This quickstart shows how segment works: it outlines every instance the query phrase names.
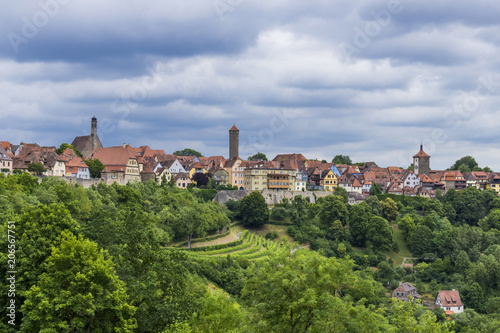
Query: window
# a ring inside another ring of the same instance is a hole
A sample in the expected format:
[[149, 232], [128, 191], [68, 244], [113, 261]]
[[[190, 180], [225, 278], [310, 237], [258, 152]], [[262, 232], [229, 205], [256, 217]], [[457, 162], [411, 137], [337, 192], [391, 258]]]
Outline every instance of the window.
[[447, 307], [446, 310], [449, 311], [450, 309], [450, 307]]

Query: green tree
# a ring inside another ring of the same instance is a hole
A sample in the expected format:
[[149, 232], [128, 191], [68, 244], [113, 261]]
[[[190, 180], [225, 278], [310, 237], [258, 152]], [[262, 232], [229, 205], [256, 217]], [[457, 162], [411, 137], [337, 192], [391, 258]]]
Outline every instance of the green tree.
[[243, 225], [249, 227], [260, 227], [265, 224], [269, 222], [269, 210], [266, 202], [264, 198], [261, 193], [257, 191], [253, 191], [252, 193], [246, 196], [240, 201], [239, 206], [239, 211], [242, 218]]
[[374, 250], [384, 251], [388, 251], [391, 249], [393, 241], [392, 234], [392, 229], [389, 224], [388, 221], [378, 216], [371, 216], [369, 224], [367, 231], [367, 241], [373, 246]]
[[467, 287], [462, 291], [461, 296], [463, 302], [468, 308], [472, 308], [477, 311], [481, 311], [484, 306], [484, 292], [480, 285], [476, 282], [467, 285]]
[[[348, 288], [354, 287], [359, 279], [353, 271], [354, 262], [350, 260], [327, 258], [315, 252], [300, 250], [292, 251], [288, 248], [282, 250], [260, 265], [251, 267], [249, 273], [249, 278], [242, 291], [242, 296], [250, 307], [253, 315], [252, 326], [254, 332], [316, 332], [331, 331], [329, 332], [358, 331], [349, 327], [360, 325], [369, 325], [373, 331], [382, 330], [384, 319], [376, 315], [372, 317], [364, 311], [364, 307], [354, 308], [348, 301], [344, 301], [340, 298]], [[358, 311], [363, 312], [365, 321], [357, 317]], [[333, 324], [338, 327], [333, 330]]]
[[459, 170], [462, 165], [462, 168], [465, 168], [470, 171], [466, 171], [469, 172], [479, 165], [478, 164], [475, 159], [474, 157], [468, 155], [461, 158], [456, 161], [450, 168], [450, 170]]
[[332, 163], [337, 164], [341, 164], [352, 165], [352, 161], [348, 155], [337, 155], [332, 159]]
[[411, 237], [410, 242], [411, 248], [413, 255], [417, 256], [421, 256], [425, 254], [434, 252], [433, 249], [432, 239], [433, 237], [432, 232], [427, 226], [423, 225], [418, 225], [415, 230]]
[[101, 173], [104, 169], [105, 167], [103, 163], [98, 159], [97, 158], [95, 159], [89, 159], [85, 160], [86, 165], [89, 167], [89, 172], [91, 177], [94, 178], [99, 178], [101, 177]]
[[362, 203], [354, 205], [351, 209], [349, 213], [349, 231], [352, 238], [352, 244], [356, 246], [362, 247], [366, 247], [367, 234], [371, 217], [373, 216], [371, 213], [371, 209], [366, 202], [362, 202]]
[[376, 182], [372, 182], [372, 185], [369, 192], [371, 196], [375, 196], [381, 194], [382, 194], [382, 189]]
[[500, 209], [494, 209], [490, 211], [490, 212], [487, 216], [479, 221], [479, 226], [485, 231], [487, 231], [491, 229], [496, 229], [500, 231]]
[[194, 332], [199, 333], [211, 332], [218, 333], [238, 333], [242, 331], [244, 315], [240, 305], [226, 294], [218, 290], [212, 291], [207, 289], [207, 291], [201, 300], [200, 308], [191, 316], [191, 326]]
[[73, 150], [78, 157], [83, 158], [83, 156], [81, 152], [77, 149], [73, 147], [74, 146], [67, 143], [62, 143], [59, 148], [56, 149], [56, 153], [59, 155], [62, 155], [67, 148]]
[[384, 218], [388, 221], [391, 222], [395, 221], [399, 214], [398, 206], [397, 205], [395, 201], [390, 198], [387, 198], [381, 202], [382, 216]]
[[340, 196], [342, 197], [345, 204], [349, 203], [348, 202], [348, 194], [346, 189], [342, 187], [338, 186], [339, 187], [335, 187], [334, 191], [334, 195]]
[[203, 155], [199, 152], [195, 150], [188, 148], [184, 148], [186, 149], [176, 151], [172, 154], [178, 156], [191, 156], [202, 157]]
[[334, 221], [339, 220], [341, 221], [343, 226], [347, 225], [348, 217], [348, 211], [345, 203], [342, 197], [334, 195], [329, 195], [321, 199], [319, 206], [319, 211], [318, 215], [320, 224], [323, 229], [326, 230], [331, 226]]
[[44, 167], [43, 163], [39, 162], [32, 162], [28, 164], [28, 171], [33, 173], [39, 176], [43, 175], [44, 172], [46, 172], [46, 168]]
[[267, 156], [263, 153], [260, 152], [256, 153], [256, 154], [249, 157], [248, 158], [249, 161], [254, 160], [259, 160], [268, 161]]
[[46, 272], [41, 275], [38, 282], [26, 293], [26, 300], [21, 309], [24, 315], [21, 330], [28, 332], [53, 332], [57, 331], [78, 332], [110, 332], [114, 331], [125, 332], [133, 332], [137, 325], [133, 317], [135, 308], [129, 304], [125, 285], [116, 275], [111, 259], [106, 257], [103, 251], [99, 251], [96, 244], [88, 240], [79, 239], [70, 234], [66, 234], [59, 248], [55, 248], [45, 264]]
[[400, 219], [398, 223], [398, 227], [402, 232], [406, 242], [409, 242], [416, 228], [416, 226], [414, 222], [414, 220], [411, 215], [407, 214]]

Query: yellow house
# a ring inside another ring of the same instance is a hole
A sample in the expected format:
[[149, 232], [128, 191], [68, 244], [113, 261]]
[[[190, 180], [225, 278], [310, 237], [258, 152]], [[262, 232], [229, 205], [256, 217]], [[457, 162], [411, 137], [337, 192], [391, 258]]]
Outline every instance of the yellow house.
[[500, 175], [498, 174], [491, 174], [490, 177], [489, 181], [486, 186], [486, 189], [492, 189], [496, 191], [496, 193], [500, 195]]
[[167, 182], [171, 180], [172, 175], [168, 168], [158, 168], [156, 172], [156, 175], [157, 181], [160, 185], [161, 183], [164, 175], [167, 181]]
[[192, 179], [193, 175], [196, 173], [203, 173], [205, 174], [209, 172], [198, 162], [197, 163], [193, 165], [189, 171], [189, 178]]
[[321, 174], [319, 185], [323, 186], [324, 190], [329, 191], [334, 191], [334, 190], [338, 185], [338, 179], [334, 172], [330, 169], [322, 171], [322, 176]]
[[244, 170], [245, 178], [245, 189], [250, 190], [262, 190], [267, 189], [279, 191], [280, 190], [295, 190], [296, 174], [296, 170], [290, 169], [255, 168], [248, 168]]

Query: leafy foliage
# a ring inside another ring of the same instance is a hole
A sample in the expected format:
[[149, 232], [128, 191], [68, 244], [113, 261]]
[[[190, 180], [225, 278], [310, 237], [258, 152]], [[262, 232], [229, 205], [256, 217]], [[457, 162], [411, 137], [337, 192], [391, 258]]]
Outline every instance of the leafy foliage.
[[44, 175], [42, 174], [46, 172], [46, 169], [43, 164], [44, 163], [38, 162], [32, 162], [28, 164], [28, 171], [33, 173], [39, 176]]
[[93, 159], [91, 158], [84, 161], [89, 168], [90, 177], [95, 178], [99, 178], [101, 177], [101, 173], [104, 169], [105, 167], [103, 163], [98, 159], [97, 158]]
[[268, 160], [266, 155], [263, 153], [259, 152], [253, 155], [248, 157], [248, 159], [249, 161], [254, 160], [261, 160], [266, 161]]
[[203, 155], [199, 152], [193, 149], [187, 148], [185, 148], [185, 149], [173, 152], [173, 155], [180, 156], [191, 156], [202, 157]]
[[332, 163], [337, 164], [339, 164], [352, 165], [352, 161], [348, 155], [337, 155], [332, 159]]
[[263, 225], [269, 221], [269, 210], [266, 202], [264, 198], [260, 192], [255, 191], [242, 199], [239, 204], [239, 211], [243, 219], [243, 225], [251, 227], [259, 227]]
[[73, 150], [78, 157], [83, 158], [83, 156], [81, 152], [77, 149], [73, 147], [74, 146], [67, 143], [62, 143], [59, 148], [56, 149], [56, 153], [59, 155], [62, 155], [66, 149], [70, 149]]

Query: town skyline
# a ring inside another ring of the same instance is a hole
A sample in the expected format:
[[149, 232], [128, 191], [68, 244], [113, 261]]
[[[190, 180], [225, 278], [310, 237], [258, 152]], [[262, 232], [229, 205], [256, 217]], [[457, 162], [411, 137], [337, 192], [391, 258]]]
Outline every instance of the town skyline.
[[241, 130], [240, 155], [248, 156], [260, 151], [270, 155], [286, 152], [307, 153], [308, 158], [329, 159], [338, 154], [349, 155], [354, 161], [373, 160], [380, 164], [407, 167], [421, 142], [433, 159], [433, 167], [443, 169], [464, 155], [473, 155], [480, 165], [500, 171], [500, 132], [496, 126], [500, 121], [500, 65], [498, 58], [500, 43], [498, 37], [500, 4], [488, 1], [455, 1], [452, 5], [427, 1], [411, 2], [395, 0], [362, 2], [334, 2], [306, 3], [297, 0], [273, 3], [223, 0], [166, 3], [155, 0], [140, 4], [111, 0], [104, 5], [91, 0], [84, 2], [49, 0], [27, 6], [17, 2], [9, 2], [1, 14], [4, 38], [0, 39], [0, 120], [4, 140], [34, 142], [46, 145], [70, 141], [74, 136], [88, 133], [88, 120], [95, 114], [101, 122], [101, 139], [106, 147], [124, 144], [147, 145], [172, 151], [189, 147], [211, 156], [226, 151], [228, 129], [234, 122]]
[[[330, 157], [321, 158], [308, 156], [307, 151], [283, 151], [277, 150], [271, 154], [265, 151], [256, 149], [267, 146], [259, 142], [259, 137], [248, 138], [243, 135], [243, 139], [238, 146], [239, 151], [253, 151], [251, 154], [236, 154], [243, 160], [247, 160], [252, 156], [258, 153], [263, 153], [270, 161], [275, 156], [286, 154], [303, 154], [307, 160], [316, 160], [320, 161], [324, 160], [328, 163], [331, 163], [334, 157], [338, 155], [342, 155], [349, 156], [353, 163], [370, 162], [374, 162], [381, 166], [389, 167], [394, 166], [406, 169], [413, 165], [413, 153], [409, 158], [409, 165], [398, 165], [397, 163], [387, 164], [380, 163], [376, 160], [365, 159], [357, 160], [347, 152], [346, 153], [340, 152], [335, 154]], [[148, 144], [132, 144], [131, 141], [113, 145], [104, 145], [100, 147], [116, 147], [126, 145], [133, 147], [138, 147], [147, 146], [153, 149], [160, 149], [169, 154], [186, 149], [193, 149], [198, 151], [198, 149], [191, 147], [179, 147], [169, 150], [162, 147], [151, 146]], [[38, 142], [26, 140], [22, 140], [18, 142], [10, 140], [7, 138], [0, 138], [4, 141], [10, 142], [11, 144], [30, 143], [34, 143], [42, 147], [59, 147], [62, 143], [72, 144], [73, 139], [55, 144], [45, 144]], [[449, 162], [450, 164], [442, 168], [430, 166], [432, 170], [445, 170], [451, 167], [455, 161], [463, 157], [470, 156], [474, 157], [481, 168], [488, 167], [495, 171], [499, 170], [483, 164], [475, 158], [474, 154], [464, 154]], [[231, 144], [227, 144], [224, 148], [226, 152], [216, 152], [211, 154], [207, 154], [203, 151], [199, 151], [204, 157], [217, 156], [222, 156], [228, 160], [231, 159], [228, 150]], [[94, 130], [98, 135], [99, 139], [103, 136], [104, 132], [98, 127]], [[422, 149], [425, 145], [420, 141], [419, 148], [414, 149], [415, 153]], [[89, 135], [90, 131], [86, 132], [83, 130], [80, 136], [84, 137]], [[435, 150], [426, 146], [425, 151], [430, 152]], [[404, 162], [406, 157], [401, 156], [400, 162]], [[233, 123], [233, 129], [237, 123]], [[435, 161], [433, 156], [433, 158], [433, 164]], [[230, 128], [229, 133], [232, 133]]]

